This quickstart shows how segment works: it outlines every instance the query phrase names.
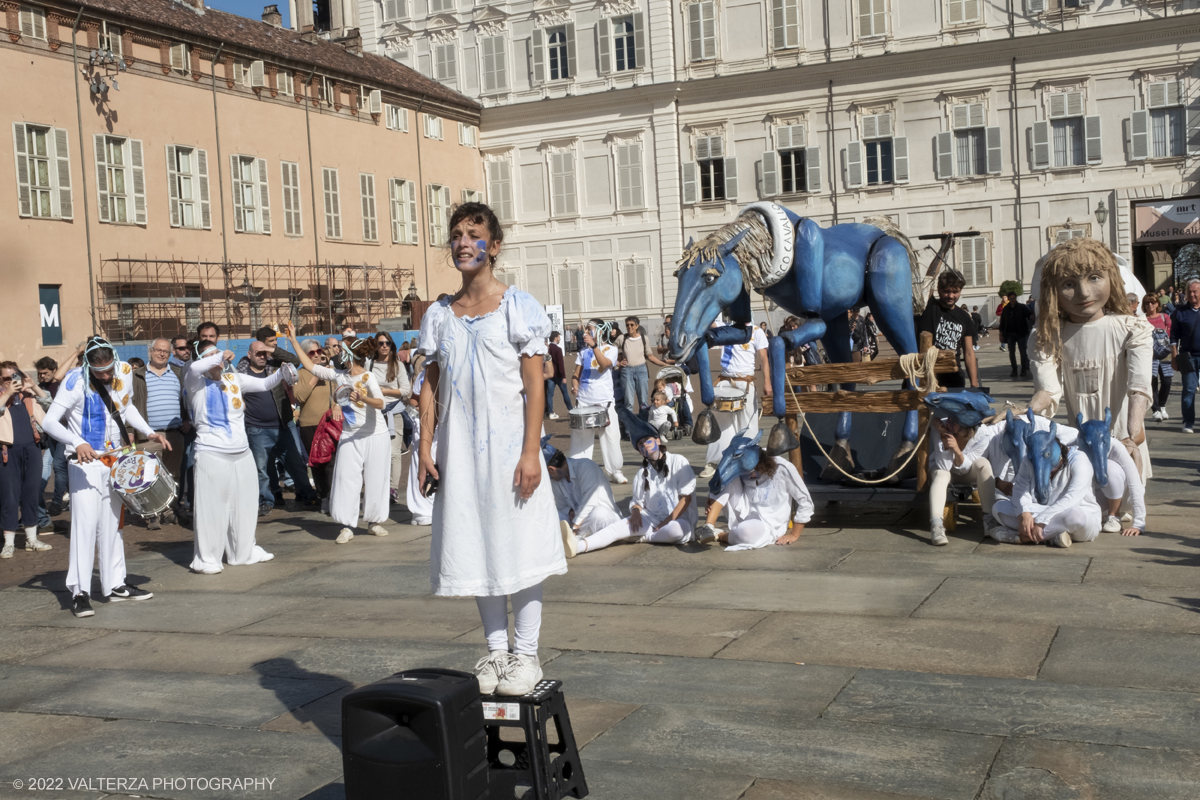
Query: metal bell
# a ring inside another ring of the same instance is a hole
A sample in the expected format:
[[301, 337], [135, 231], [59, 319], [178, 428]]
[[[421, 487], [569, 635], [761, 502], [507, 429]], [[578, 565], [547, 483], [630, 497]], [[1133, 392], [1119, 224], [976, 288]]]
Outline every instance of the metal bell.
[[713, 412], [709, 408], [705, 408], [696, 417], [692, 433], [693, 442], [700, 445], [707, 445], [720, 440], [720, 428]]
[[800, 443], [797, 437], [787, 425], [782, 421], [775, 424], [770, 431], [765, 449], [767, 454], [772, 457], [782, 455], [799, 447]]

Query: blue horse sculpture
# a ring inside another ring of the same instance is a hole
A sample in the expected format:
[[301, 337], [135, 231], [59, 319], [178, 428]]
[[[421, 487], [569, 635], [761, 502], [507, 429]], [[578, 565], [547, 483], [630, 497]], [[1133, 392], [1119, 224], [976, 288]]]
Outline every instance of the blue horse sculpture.
[[[821, 338], [832, 362], [851, 362], [851, 337], [847, 311], [867, 304], [889, 342], [901, 354], [917, 352], [913, 305], [915, 257], [906, 238], [885, 219], [872, 224], [842, 224], [824, 228], [774, 203], [755, 203], [743, 209], [738, 218], [697, 243], [689, 241], [677, 274], [678, 290], [669, 345], [671, 358], [686, 362], [700, 348], [749, 342], [751, 335], [751, 289], [802, 319], [800, 327], [772, 338], [769, 343], [774, 415], [782, 418], [785, 412], [785, 345], [795, 348]], [[834, 457], [844, 466], [853, 467], [848, 444], [851, 423], [849, 411], [841, 413], [838, 421]], [[907, 413], [901, 450], [893, 459], [893, 465], [914, 448], [919, 434], [916, 411]], [[699, 357], [701, 398], [708, 406], [714, 401], [707, 357]], [[709, 328], [723, 311], [727, 312], [735, 325]]]

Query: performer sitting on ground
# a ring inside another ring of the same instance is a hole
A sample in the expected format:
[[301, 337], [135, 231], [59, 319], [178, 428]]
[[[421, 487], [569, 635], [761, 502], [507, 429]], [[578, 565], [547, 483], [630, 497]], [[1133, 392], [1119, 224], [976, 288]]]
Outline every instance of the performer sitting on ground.
[[572, 533], [582, 537], [587, 537], [621, 518], [609, 484], [599, 466], [591, 459], [568, 459], [566, 455], [549, 444], [549, 435], [542, 438], [542, 447], [564, 536]]
[[570, 458], [592, 459], [596, 433], [600, 433], [600, 448], [605, 471], [613, 483], [624, 484], [628, 482], [622, 472], [623, 462], [618, 421], [615, 404], [613, 368], [618, 356], [618, 349], [612, 345], [611, 325], [600, 319], [591, 319], [583, 335], [583, 347], [577, 354], [577, 363], [572, 379], [572, 387], [576, 397], [576, 413], [584, 406], [598, 406], [605, 409], [609, 423], [605, 428], [571, 428]]
[[[734, 437], [725, 451], [709, 485], [710, 504], [705, 524], [697, 530], [696, 540], [703, 544], [715, 540], [731, 545], [726, 552], [761, 548], [771, 544], [788, 545], [799, 539], [807, 522], [812, 518], [814, 506], [807, 488], [795, 467], [786, 459], [780, 456], [770, 457], [758, 444], [763, 434], [759, 430], [751, 437], [743, 430]], [[727, 511], [729, 530], [719, 531], [714, 526], [723, 508]], [[795, 514], [791, 513], [793, 500], [796, 504]], [[788, 531], [789, 516], [793, 527]]]
[[110, 466], [98, 458], [102, 453], [131, 445], [125, 423], [170, 451], [170, 445], [165, 436], [152, 430], [132, 403], [132, 366], [119, 360], [111, 343], [96, 335], [86, 341], [82, 365], [67, 374], [43, 420], [43, 431], [66, 445], [71, 504], [70, 559], [66, 582], [72, 597], [72, 612], [77, 618], [94, 616], [89, 597], [96, 554], [98, 548], [101, 593], [111, 601], [150, 599], [153, 593], [126, 584], [125, 553], [119, 527], [123, 506], [116, 492], [111, 490]]
[[991, 398], [981, 393], [959, 391], [928, 394], [923, 401], [932, 408], [929, 465], [930, 480], [929, 497], [931, 544], [941, 546], [948, 544], [943, 518], [949, 485], [953, 483], [974, 486], [979, 492], [985, 531], [994, 523], [991, 514], [995, 496], [995, 484], [991, 465], [985, 456], [988, 445], [997, 430], [996, 426], [981, 425], [983, 418], [989, 415]]
[[563, 529], [564, 548], [568, 557], [604, 548], [620, 541], [627, 541], [660, 544], [677, 544], [690, 541], [696, 526], [697, 514], [694, 498], [697, 477], [685, 457], [668, 451], [655, 429], [622, 406], [619, 414], [633, 444], [643, 458], [642, 466], [633, 479], [633, 490], [629, 519], [618, 519], [586, 538], [578, 538], [574, 532]]
[[255, 536], [258, 513], [258, 495], [252, 488], [258, 484], [257, 468], [249, 446], [244, 423], [245, 396], [249, 393], [272, 391], [295, 368], [285, 366], [265, 378], [222, 368], [235, 357], [231, 350], [222, 351], [209, 342], [197, 342], [196, 359], [187, 364], [184, 376], [184, 386], [197, 436], [194, 444], [195, 470], [194, 556], [189, 568], [200, 574], [216, 574], [223, 571], [222, 556], [229, 565], [247, 565], [271, 560], [274, 556], [256, 544]]
[[[1135, 463], [1123, 443], [1111, 436], [1111, 411], [1106, 408], [1104, 420], [1084, 421], [1082, 415], [1076, 416], [1079, 427], [1079, 444], [1090, 458], [1095, 476], [1095, 488], [1098, 500], [1104, 509], [1105, 515], [1101, 530], [1110, 533], [1119, 532], [1126, 536], [1137, 536], [1145, 529], [1146, 513], [1143, 484], [1137, 479]], [[1121, 509], [1124, 504], [1131, 511], [1132, 525], [1124, 530], [1121, 521]]]
[[[437, 480], [430, 551], [432, 591], [439, 596], [476, 596], [489, 653], [476, 664], [476, 675], [483, 694], [523, 695], [531, 691], [543, 677], [538, 654], [544, 579], [567, 571], [555, 505], [540, 447], [541, 425], [545, 407], [543, 360], [552, 326], [539, 300], [496, 279], [493, 270], [504, 236], [494, 212], [485, 204], [470, 202], [458, 206], [449, 219], [450, 254], [463, 282], [456, 294], [432, 305], [423, 317], [417, 349], [427, 357], [425, 384], [421, 394], [420, 481]], [[511, 597], [515, 640], [510, 654], [508, 604]], [[438, 439], [437, 462], [432, 455], [434, 435]]]
[[[343, 427], [335, 456], [330, 508], [330, 515], [342, 527], [335, 541], [339, 544], [350, 542], [359, 520], [359, 497], [363, 498], [362, 515], [370, 533], [376, 536], [387, 536], [389, 531], [381, 524], [389, 519], [391, 444], [386, 418], [382, 411], [385, 401], [376, 377], [366, 366], [377, 354], [378, 343], [376, 339], [343, 338], [340, 346], [346, 370], [335, 369], [314, 363], [296, 342], [295, 326], [288, 321], [285, 331], [303, 366], [319, 378], [335, 384], [335, 402], [339, 403], [343, 416]], [[340, 401], [336, 395], [349, 389], [348, 397]]]
[[1027, 457], [1019, 466], [1011, 498], [999, 498], [993, 508], [993, 515], [1000, 525], [991, 529], [988, 535], [1000, 542], [1015, 544], [1033, 544], [1046, 543], [1065, 548], [1076, 542], [1092, 541], [1098, 536], [1101, 524], [1100, 509], [1096, 502], [1092, 484], [1094, 474], [1087, 455], [1080, 448], [1063, 445], [1057, 437], [1059, 427], [1052, 422], [1048, 430], [1030, 433], [1027, 442]]

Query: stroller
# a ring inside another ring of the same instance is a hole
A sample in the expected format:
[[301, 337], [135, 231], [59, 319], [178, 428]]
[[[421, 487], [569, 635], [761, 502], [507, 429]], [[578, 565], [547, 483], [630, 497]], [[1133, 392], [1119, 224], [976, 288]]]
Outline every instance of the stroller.
[[688, 385], [687, 374], [680, 366], [668, 366], [661, 369], [656, 376], [656, 380], [663, 380], [675, 390], [670, 393], [674, 398], [666, 404], [675, 411], [676, 417], [679, 421], [679, 426], [672, 430], [665, 425], [660, 432], [664, 439], [678, 440], [690, 435], [692, 426], [692, 415], [688, 405], [687, 390]]

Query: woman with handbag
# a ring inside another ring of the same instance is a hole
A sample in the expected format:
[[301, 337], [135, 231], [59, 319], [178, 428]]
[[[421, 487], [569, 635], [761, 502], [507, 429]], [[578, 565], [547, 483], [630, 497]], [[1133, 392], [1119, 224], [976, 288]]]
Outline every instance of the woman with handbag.
[[39, 445], [42, 438], [41, 424], [44, 419], [44, 410], [33, 398], [33, 384], [19, 370], [13, 361], [0, 362], [0, 524], [5, 536], [0, 558], [11, 558], [14, 553], [19, 511], [26, 537], [25, 550], [32, 551], [51, 550], [52, 546], [38, 539], [38, 500], [41, 486], [42, 456]]
[[340, 545], [351, 541], [359, 521], [359, 497], [363, 496], [363, 520], [374, 536], [386, 536], [390, 532], [381, 524], [389, 519], [390, 440], [386, 420], [382, 412], [385, 402], [377, 380], [367, 366], [377, 355], [378, 343], [373, 339], [343, 338], [340, 345], [346, 370], [337, 370], [315, 363], [296, 341], [294, 323], [287, 322], [285, 331], [303, 366], [317, 377], [332, 383], [335, 403], [340, 406], [343, 419], [334, 465], [330, 501], [330, 514], [342, 527], [335, 541]]
[[[309, 455], [309, 465], [316, 491], [321, 501], [321, 513], [328, 515], [333, 471], [333, 458], [316, 463], [313, 457], [314, 439], [322, 420], [328, 412], [330, 419], [340, 424], [342, 416], [340, 407], [334, 405], [330, 383], [306, 371], [297, 382], [294, 392], [296, 399], [300, 403], [299, 432], [306, 451]], [[328, 365], [328, 355], [315, 339], [307, 339], [300, 343], [304, 351], [314, 363], [324, 366]]]
[[1143, 300], [1142, 305], [1146, 318], [1153, 328], [1153, 360], [1151, 365], [1152, 387], [1151, 393], [1153, 417], [1156, 421], [1168, 421], [1167, 402], [1171, 388], [1174, 371], [1171, 361], [1170, 332], [1171, 328], [1171, 317], [1163, 311], [1159, 298], [1148, 293]]

